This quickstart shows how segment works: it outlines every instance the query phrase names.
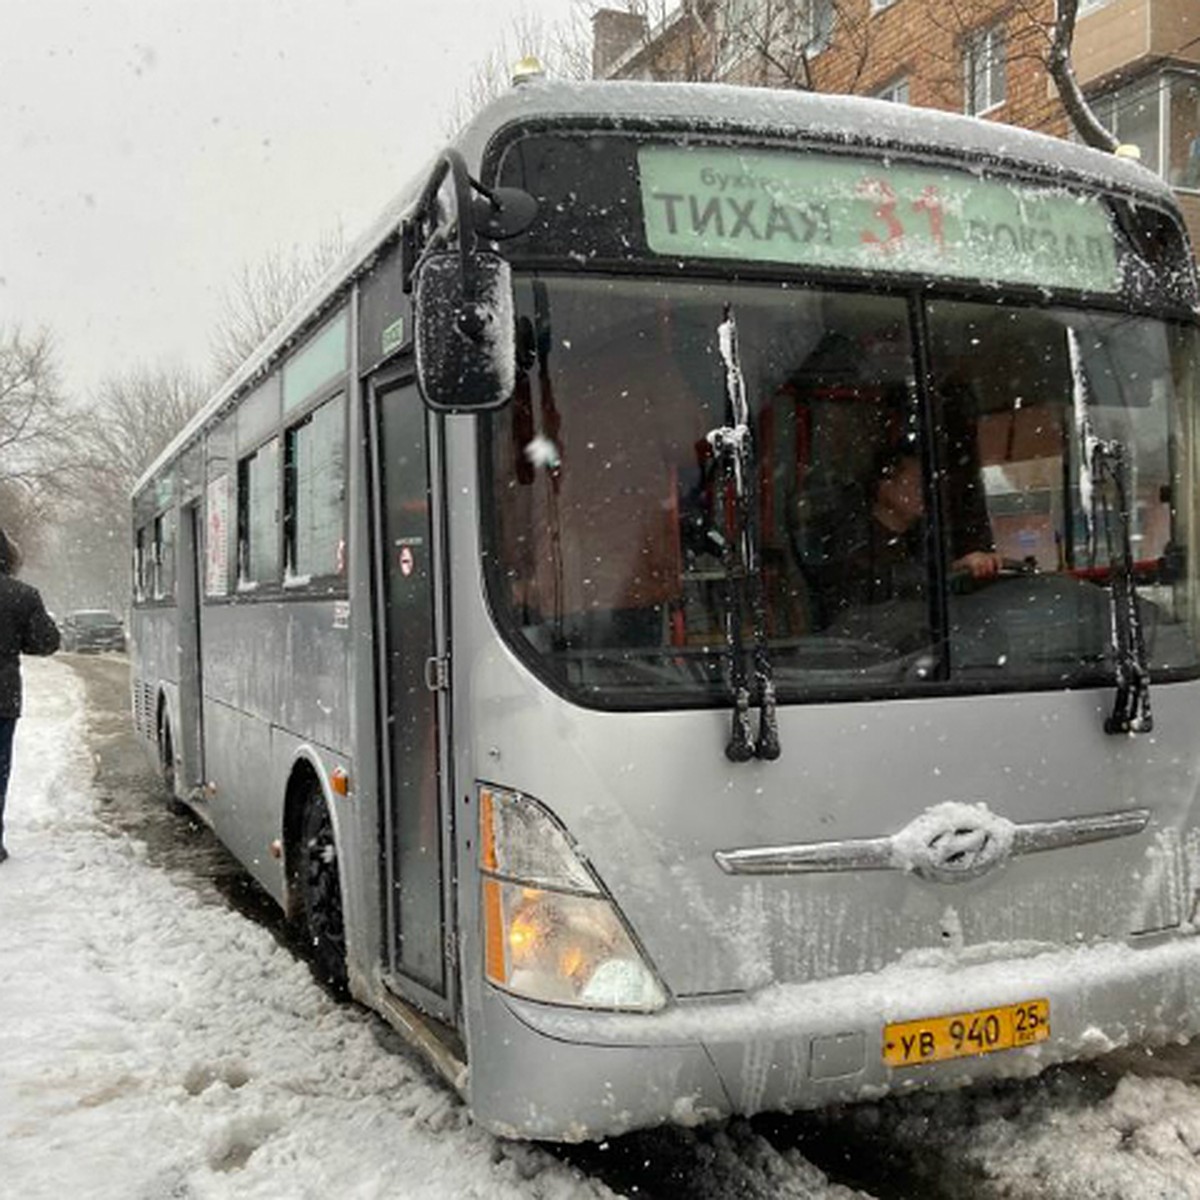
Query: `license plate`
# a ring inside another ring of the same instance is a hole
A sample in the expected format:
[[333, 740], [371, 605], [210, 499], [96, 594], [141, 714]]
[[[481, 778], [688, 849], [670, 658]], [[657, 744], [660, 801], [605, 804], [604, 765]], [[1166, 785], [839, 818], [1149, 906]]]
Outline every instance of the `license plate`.
[[883, 1040], [883, 1060], [887, 1066], [900, 1067], [979, 1055], [1033, 1044], [1047, 1039], [1050, 1034], [1049, 1001], [1037, 998], [1006, 1006], [885, 1025]]

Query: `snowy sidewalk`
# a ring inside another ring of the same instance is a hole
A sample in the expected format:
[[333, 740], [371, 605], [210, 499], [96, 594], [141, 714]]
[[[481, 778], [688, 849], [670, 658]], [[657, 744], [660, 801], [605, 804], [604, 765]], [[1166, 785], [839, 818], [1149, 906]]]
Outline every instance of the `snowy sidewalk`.
[[[268, 931], [148, 862], [141, 843], [113, 832], [97, 819], [81, 682], [65, 661], [26, 659], [27, 711], [18, 728], [8, 819], [11, 857], [0, 870], [0, 1194], [22, 1200], [354, 1200], [593, 1200], [615, 1194], [537, 1148], [499, 1142], [471, 1125], [460, 1102], [403, 1052], [375, 1018], [353, 1005], [336, 1005]], [[921, 1096], [829, 1114], [828, 1135], [835, 1144], [891, 1146], [898, 1158], [925, 1164], [944, 1195], [1069, 1200], [1200, 1200], [1200, 1049], [1185, 1048], [1151, 1061], [1133, 1051], [1104, 1065], [1119, 1081], [1112, 1091], [1098, 1086], [1095, 1070], [1067, 1071], [1007, 1088]], [[774, 1149], [742, 1124], [694, 1133], [702, 1185], [687, 1197], [827, 1200], [851, 1194], [823, 1177], [796, 1149]]]
[[25, 660], [26, 715], [19, 724], [8, 817], [11, 858], [0, 870], [0, 1192], [26, 1200], [157, 1200], [168, 1197], [245, 1198], [537, 1197], [552, 1200], [613, 1195], [537, 1150], [504, 1147], [469, 1123], [460, 1102], [405, 1055], [380, 1046], [376, 1021], [356, 1007], [335, 1005], [268, 932], [228, 909], [214, 906], [145, 861], [140, 845], [106, 831], [94, 814], [90, 760], [84, 744], [83, 687], [64, 661]]

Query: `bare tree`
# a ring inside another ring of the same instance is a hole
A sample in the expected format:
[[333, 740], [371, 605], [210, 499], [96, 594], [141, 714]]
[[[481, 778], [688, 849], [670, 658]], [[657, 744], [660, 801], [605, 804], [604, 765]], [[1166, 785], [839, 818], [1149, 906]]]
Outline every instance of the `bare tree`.
[[209, 390], [207, 381], [195, 372], [173, 365], [139, 366], [103, 379], [90, 405], [80, 417], [76, 492], [90, 505], [99, 499], [124, 508], [136, 480], [200, 407]]
[[65, 492], [57, 505], [52, 540], [54, 551], [38, 576], [38, 584], [60, 607], [105, 606], [121, 612], [128, 604], [131, 545], [130, 495], [137, 480], [201, 405], [209, 389], [202, 377], [182, 367], [158, 365], [136, 367], [103, 379], [87, 407], [75, 419], [75, 453]]
[[1005, 60], [1008, 65], [1024, 61], [1036, 62], [1053, 81], [1062, 107], [1060, 113], [1050, 101], [1043, 117], [1057, 129], [1062, 115], [1085, 143], [1103, 150], [1114, 151], [1119, 142], [1097, 119], [1076, 79], [1071, 62], [1079, 0], [942, 0], [928, 9], [928, 20], [947, 36], [940, 40], [945, 52], [932, 55], [934, 65], [927, 68], [926, 82], [934, 85], [947, 107], [954, 107], [961, 93], [963, 77], [962, 47], [969, 37], [990, 25], [1003, 22], [1006, 27]]
[[37, 556], [48, 536], [53, 520], [49, 499], [44, 491], [32, 487], [23, 481], [0, 481], [0, 527], [21, 546], [26, 563]]
[[[873, 45], [871, 6], [863, 0], [576, 0], [589, 19], [606, 9], [641, 17], [641, 30], [623, 56], [622, 76], [687, 81], [719, 80], [753, 85], [798, 88], [813, 88], [812, 62], [834, 36], [843, 63], [852, 63], [852, 71], [838, 79], [838, 90], [856, 92], [866, 78], [880, 76], [879, 47]], [[1080, 0], [939, 0], [926, 6], [922, 16], [950, 37], [925, 40], [925, 81], [940, 98], [939, 105], [955, 109], [961, 102], [963, 77], [962, 48], [967, 38], [991, 22], [1004, 21], [1012, 35], [1005, 48], [1008, 63], [1034, 58], [1055, 83], [1067, 119], [1085, 143], [1112, 151], [1118, 142], [1095, 117], [1074, 75], [1070, 56]], [[901, 53], [912, 54], [911, 44]]]
[[27, 335], [18, 327], [0, 330], [0, 482], [38, 488], [51, 482], [61, 474], [69, 460], [71, 443], [67, 405], [60, 383], [52, 339], [46, 329]]
[[[716, 81], [807, 90], [814, 86], [810, 68], [813, 57], [828, 45], [834, 32], [857, 66], [848, 88], [854, 89], [866, 66], [869, 50], [869, 9], [862, 0], [690, 0], [684, 4], [668, 0], [623, 0], [623, 4], [596, 0], [576, 0], [589, 23], [606, 10], [641, 18], [640, 32], [624, 53], [621, 76], [692, 82]], [[625, 22], [625, 29], [637, 29], [633, 22]]]
[[466, 85], [458, 92], [445, 131], [448, 137], [453, 136], [476, 111], [511, 87], [514, 67], [520, 60], [530, 57], [537, 59], [549, 76], [568, 79], [587, 79], [590, 75], [590, 24], [582, 7], [577, 7], [566, 22], [548, 24], [541, 15], [528, 9], [521, 10], [487, 56], [475, 65]]
[[214, 370], [223, 378], [233, 373], [259, 344], [284, 320], [294, 307], [345, 253], [346, 240], [339, 226], [324, 234], [312, 248], [271, 249], [258, 263], [245, 265], [222, 296], [221, 312], [210, 340]]
[[1117, 149], [1118, 139], [1103, 126], [1085, 99], [1074, 73], [1071, 56], [1079, 0], [1058, 0], [1056, 22], [1049, 52], [1048, 69], [1070, 121], [1079, 135], [1088, 145], [1111, 152]]

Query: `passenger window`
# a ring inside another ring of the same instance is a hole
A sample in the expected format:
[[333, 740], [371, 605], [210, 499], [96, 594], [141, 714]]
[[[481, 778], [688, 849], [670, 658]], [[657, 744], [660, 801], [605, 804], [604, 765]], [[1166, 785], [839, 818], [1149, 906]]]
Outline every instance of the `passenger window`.
[[279, 574], [278, 503], [277, 498], [278, 464], [278, 438], [273, 438], [254, 453], [240, 460], [238, 464], [237, 552], [238, 590], [250, 589], [262, 583], [277, 581]]
[[174, 598], [175, 572], [173, 519], [172, 513], [164, 513], [155, 518], [153, 530], [152, 581], [152, 594], [154, 599], [158, 600]]
[[338, 395], [312, 412], [286, 433], [284, 520], [285, 544], [285, 582], [296, 584], [318, 577], [342, 574], [344, 569], [344, 533], [345, 467], [344, 396]]
[[135, 600], [139, 602], [145, 602], [149, 597], [147, 585], [147, 562], [148, 558], [147, 539], [147, 528], [139, 528], [136, 532], [134, 559], [134, 578]]

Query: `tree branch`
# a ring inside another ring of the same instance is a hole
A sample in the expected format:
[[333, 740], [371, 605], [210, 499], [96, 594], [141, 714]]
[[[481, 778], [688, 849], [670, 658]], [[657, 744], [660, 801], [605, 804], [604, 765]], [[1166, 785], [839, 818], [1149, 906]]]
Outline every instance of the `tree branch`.
[[1048, 68], [1070, 121], [1085, 143], [1095, 148], [1111, 152], [1117, 149], [1119, 142], [1098, 120], [1086, 100], [1075, 76], [1071, 56], [1079, 0], [1059, 0], [1058, 16], [1049, 53]]

